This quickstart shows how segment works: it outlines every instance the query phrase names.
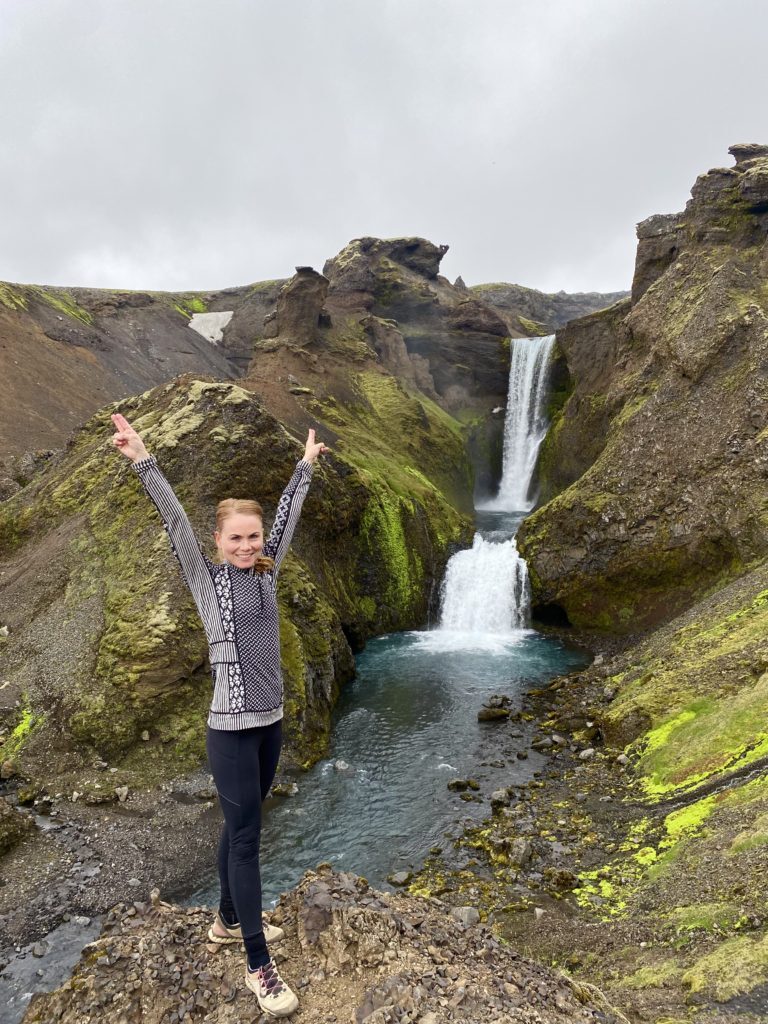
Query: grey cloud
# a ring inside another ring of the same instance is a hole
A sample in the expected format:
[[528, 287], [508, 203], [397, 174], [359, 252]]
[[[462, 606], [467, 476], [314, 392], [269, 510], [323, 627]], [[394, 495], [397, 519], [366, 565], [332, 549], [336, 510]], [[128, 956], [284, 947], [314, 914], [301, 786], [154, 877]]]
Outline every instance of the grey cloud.
[[93, 0], [7, 0], [0, 10], [0, 131], [9, 144], [0, 151], [1, 218], [0, 279], [131, 287], [204, 288], [288, 275], [296, 264], [320, 265], [353, 236], [419, 234], [451, 245], [443, 270], [468, 281], [509, 280], [552, 291], [626, 288], [631, 278], [636, 220], [681, 208], [697, 173], [729, 162], [727, 146], [736, 141], [768, 141], [764, 112], [764, 43], [768, 12], [760, 0], [735, 0], [727, 8], [716, 1], [545, 0], [536, 4], [498, 0], [391, 0], [373, 5], [350, 1], [174, 0], [109, 3]]

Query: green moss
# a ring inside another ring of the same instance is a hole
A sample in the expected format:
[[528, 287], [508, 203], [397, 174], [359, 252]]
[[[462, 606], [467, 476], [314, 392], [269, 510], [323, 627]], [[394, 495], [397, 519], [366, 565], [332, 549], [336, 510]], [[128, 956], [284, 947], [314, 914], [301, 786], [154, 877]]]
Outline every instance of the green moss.
[[187, 320], [191, 320], [194, 314], [200, 314], [208, 312], [206, 302], [198, 295], [192, 294], [178, 296], [178, 301], [173, 304], [174, 309]]
[[768, 845], [768, 812], [759, 816], [753, 823], [751, 828], [742, 832], [733, 839], [728, 853], [734, 855]]
[[661, 845], [671, 845], [677, 842], [684, 836], [689, 836], [698, 831], [711, 814], [715, 806], [716, 796], [711, 795], [670, 813], [665, 819], [664, 824], [667, 836]]
[[759, 938], [737, 937], [721, 943], [715, 950], [703, 956], [683, 974], [682, 980], [692, 994], [704, 994], [722, 1002], [751, 991], [768, 980], [768, 934]]
[[620, 987], [638, 990], [642, 990], [650, 988], [661, 988], [680, 980], [683, 970], [672, 960], [666, 960], [647, 966], [641, 967], [631, 975], [622, 979], [620, 983]]
[[23, 292], [15, 289], [11, 286], [4, 283], [0, 283], [0, 303], [10, 310], [26, 310], [29, 302]]
[[697, 931], [713, 932], [719, 930], [730, 930], [739, 924], [743, 918], [741, 908], [732, 903], [722, 902], [713, 902], [709, 903], [700, 903], [687, 906], [675, 907], [664, 916], [675, 928], [678, 933]]
[[[384, 599], [393, 606], [411, 607], [421, 597], [424, 574], [423, 566], [417, 554], [408, 547], [403, 522], [403, 515], [413, 515], [413, 504], [380, 487], [367, 506], [361, 525], [362, 538], [369, 548], [374, 547], [382, 553], [389, 571]], [[367, 482], [370, 487], [375, 486], [369, 477]]]
[[768, 672], [760, 678], [755, 686], [720, 699], [704, 698], [692, 702], [672, 717], [646, 734], [646, 742], [638, 764], [643, 777], [643, 788], [648, 796], [657, 797], [682, 787], [690, 788], [709, 778], [713, 773], [751, 762], [768, 754], [768, 733], [764, 729], [768, 707]]
[[23, 749], [35, 729], [41, 724], [42, 718], [33, 711], [30, 705], [28, 694], [22, 694], [22, 703], [17, 722], [0, 751], [3, 760], [15, 761]]
[[61, 313], [86, 325], [91, 325], [94, 319], [89, 312], [78, 304], [71, 294], [65, 290], [48, 288], [40, 286], [34, 286], [30, 289], [37, 297]]
[[520, 315], [518, 315], [517, 319], [526, 335], [531, 337], [542, 336], [546, 336], [551, 333], [550, 329], [544, 324], [531, 320]]

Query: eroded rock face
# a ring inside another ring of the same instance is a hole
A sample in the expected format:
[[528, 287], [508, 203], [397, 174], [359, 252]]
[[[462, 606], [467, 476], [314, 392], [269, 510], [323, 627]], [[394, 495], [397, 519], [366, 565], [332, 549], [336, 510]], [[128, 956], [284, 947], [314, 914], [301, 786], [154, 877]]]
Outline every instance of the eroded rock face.
[[265, 333], [265, 337], [276, 337], [280, 334], [289, 344], [299, 347], [307, 345], [317, 340], [322, 312], [329, 286], [328, 280], [310, 267], [300, 267], [293, 278], [283, 286], [278, 296], [276, 316], [270, 320]]
[[[316, 1024], [333, 1020], [372, 1024], [404, 1019], [432, 1022], [462, 1021], [529, 1024], [583, 1024], [598, 1019], [608, 1024], [626, 1021], [595, 989], [520, 956], [513, 948], [498, 941], [484, 924], [465, 926], [450, 916], [440, 901], [376, 892], [357, 876], [320, 867], [284, 897], [271, 919], [285, 929], [286, 937], [275, 950], [281, 974], [299, 994], [301, 1020]], [[182, 1009], [188, 1021], [214, 1020], [222, 1024], [249, 1020], [259, 1009], [243, 983], [243, 952], [231, 949], [209, 955], [200, 941], [212, 919], [208, 909], [185, 909], [162, 902], [155, 891], [149, 901], [117, 906], [109, 915], [102, 936], [88, 947], [71, 980], [51, 995], [34, 997], [23, 1023], [99, 1024], [109, 1017], [158, 1024]]]
[[764, 286], [768, 264], [765, 217], [755, 196], [744, 197], [746, 175], [768, 173], [768, 157], [758, 154], [733, 169], [712, 171], [697, 180], [684, 214], [650, 219], [640, 226], [637, 269], [632, 300], [574, 322], [558, 333], [558, 345], [568, 363], [573, 390], [541, 450], [544, 494], [555, 496], [524, 523], [518, 540], [531, 569], [538, 604], [563, 609], [572, 623], [583, 627], [633, 632], [664, 620], [691, 603], [704, 588], [733, 577], [768, 550], [768, 535], [763, 510], [768, 490], [768, 310]]

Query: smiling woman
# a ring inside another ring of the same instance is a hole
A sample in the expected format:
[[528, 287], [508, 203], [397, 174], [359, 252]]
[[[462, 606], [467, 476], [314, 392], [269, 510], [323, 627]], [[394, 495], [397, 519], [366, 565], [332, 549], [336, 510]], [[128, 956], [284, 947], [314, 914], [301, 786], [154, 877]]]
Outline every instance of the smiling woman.
[[263, 923], [259, 852], [263, 801], [274, 779], [282, 742], [283, 695], [276, 579], [297, 524], [316, 458], [327, 450], [310, 429], [304, 453], [280, 499], [270, 535], [264, 542], [261, 507], [254, 501], [227, 498], [218, 505], [215, 537], [221, 561], [216, 565], [204, 555], [185, 512], [153, 456], [148, 453], [140, 436], [122, 415], [113, 415], [115, 447], [129, 458], [160, 515], [206, 630], [214, 689], [207, 734], [208, 757], [225, 820], [219, 846], [218, 865], [221, 893], [219, 911], [207, 934], [209, 944], [245, 943], [247, 955], [245, 984], [255, 994], [262, 1009], [274, 1016], [288, 1015], [298, 1007], [298, 999], [280, 977], [266, 944], [283, 938], [283, 931]]
[[273, 559], [261, 556], [264, 544], [263, 538], [262, 509], [257, 502], [244, 499], [225, 499], [218, 504], [216, 517], [217, 527], [214, 536], [221, 559], [242, 568], [258, 571], [268, 571], [274, 567]]

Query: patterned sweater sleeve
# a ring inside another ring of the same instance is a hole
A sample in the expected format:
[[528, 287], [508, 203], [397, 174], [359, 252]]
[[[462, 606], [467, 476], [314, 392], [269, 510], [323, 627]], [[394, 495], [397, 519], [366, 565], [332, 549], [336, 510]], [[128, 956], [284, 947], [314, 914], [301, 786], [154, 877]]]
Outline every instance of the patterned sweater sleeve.
[[264, 546], [263, 553], [275, 561], [274, 575], [276, 576], [292, 539], [311, 480], [313, 468], [312, 464], [303, 459], [298, 462], [295, 470], [279, 501], [270, 535]]
[[133, 463], [133, 467], [140, 479], [147, 494], [157, 509], [187, 584], [202, 614], [201, 604], [207, 605], [211, 587], [210, 569], [213, 565], [204, 555], [187, 516], [170, 484], [160, 469], [154, 456]]

